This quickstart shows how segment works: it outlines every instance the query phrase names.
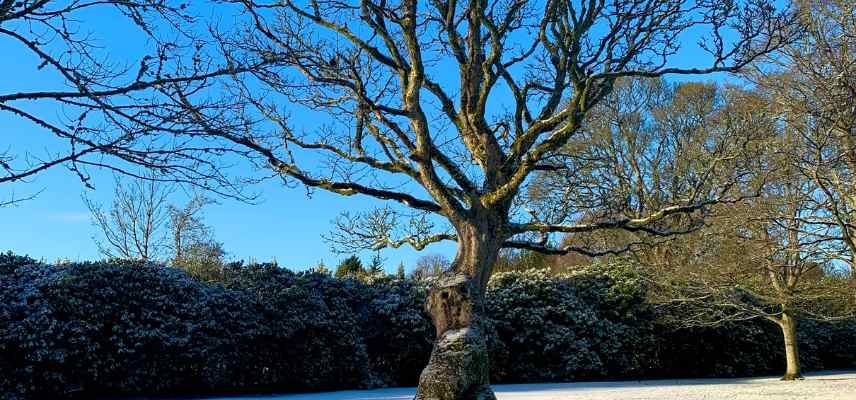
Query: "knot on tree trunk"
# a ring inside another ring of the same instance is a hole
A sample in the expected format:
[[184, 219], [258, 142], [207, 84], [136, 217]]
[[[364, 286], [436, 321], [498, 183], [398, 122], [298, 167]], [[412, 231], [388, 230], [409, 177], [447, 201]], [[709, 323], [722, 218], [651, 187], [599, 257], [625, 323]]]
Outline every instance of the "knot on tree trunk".
[[476, 289], [472, 281], [465, 275], [459, 274], [453, 276], [441, 278], [431, 290], [428, 296], [426, 304], [426, 310], [431, 316], [439, 339], [446, 331], [459, 329], [472, 326], [478, 301]]
[[489, 366], [486, 340], [479, 319], [481, 312], [478, 288], [471, 279], [463, 274], [441, 279], [431, 291], [427, 299], [426, 308], [431, 315], [437, 330], [437, 339], [428, 365], [421, 374], [416, 400], [496, 400], [489, 384]]

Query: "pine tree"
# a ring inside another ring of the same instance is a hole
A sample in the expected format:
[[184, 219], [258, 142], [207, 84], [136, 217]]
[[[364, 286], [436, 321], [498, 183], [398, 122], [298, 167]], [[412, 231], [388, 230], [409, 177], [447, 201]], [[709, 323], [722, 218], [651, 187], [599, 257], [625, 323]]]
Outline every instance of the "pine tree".
[[328, 275], [330, 274], [330, 270], [329, 269], [322, 258], [315, 267], [314, 270], [317, 273]]
[[372, 276], [378, 276], [384, 274], [383, 264], [384, 260], [381, 256], [379, 251], [373, 257], [367, 269], [367, 273]]
[[363, 268], [362, 263], [356, 255], [352, 255], [341, 262], [337, 267], [334, 275], [338, 278], [351, 277], [355, 277], [365, 272]]
[[399, 279], [404, 279], [405, 277], [405, 267], [403, 262], [400, 262], [397, 269], [396, 277]]

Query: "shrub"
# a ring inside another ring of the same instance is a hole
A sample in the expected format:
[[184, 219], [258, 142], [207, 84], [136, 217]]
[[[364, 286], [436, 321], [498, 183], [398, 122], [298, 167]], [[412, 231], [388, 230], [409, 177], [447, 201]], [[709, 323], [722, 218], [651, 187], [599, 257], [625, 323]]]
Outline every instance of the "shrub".
[[0, 338], [0, 391], [13, 399], [36, 393], [43, 388], [47, 391], [62, 393], [70, 389], [63, 378], [54, 371], [66, 366], [66, 353], [60, 337], [62, 327], [58, 324], [47, 298], [41, 289], [61, 277], [54, 268], [32, 263], [23, 259], [4, 255], [0, 267]]
[[[0, 255], [0, 392], [9, 398], [59, 398], [76, 393], [90, 397], [98, 394], [299, 391], [414, 385], [430, 354], [435, 332], [423, 308], [429, 281], [372, 276], [337, 278], [315, 272], [295, 273], [270, 264], [224, 266], [216, 284], [190, 278], [181, 270], [138, 262], [109, 262], [48, 265], [7, 253]], [[732, 376], [779, 372], [782, 368], [781, 337], [776, 326], [760, 320], [716, 328], [676, 330], [660, 323], [645, 299], [645, 285], [626, 263], [596, 264], [555, 277], [540, 269], [496, 274], [490, 283], [485, 303], [494, 383], [673, 376], [678, 377]], [[856, 368], [856, 326], [855, 322], [815, 323], [806, 321], [800, 325], [800, 343], [806, 368]]]
[[512, 382], [561, 381], [598, 378], [640, 376], [645, 370], [645, 357], [653, 341], [650, 323], [650, 310], [639, 306], [643, 290], [634, 287], [632, 282], [617, 283], [606, 268], [598, 267], [568, 275], [552, 276], [545, 270], [499, 273], [490, 282], [486, 305], [488, 313], [494, 322], [495, 335], [491, 357], [494, 381]]
[[424, 306], [427, 290], [426, 286], [415, 281], [400, 279], [389, 279], [371, 284], [372, 296], [368, 303], [367, 315], [363, 326], [370, 359], [370, 368], [373, 372], [377, 386], [413, 386], [417, 384], [419, 375], [429, 359], [435, 336], [435, 332], [429, 316], [424, 310]]
[[[26, 265], [2, 276], [0, 295], [0, 346], [3, 356], [0, 363], [1, 391], [22, 396], [48, 397], [79, 391], [88, 393], [187, 392], [259, 390], [314, 390], [359, 387], [368, 381], [367, 355], [357, 314], [352, 313], [356, 300], [347, 300], [347, 294], [356, 292], [350, 283], [318, 275], [296, 275], [283, 270], [277, 278], [250, 288], [208, 285], [189, 278], [180, 270], [139, 263], [83, 263], [61, 267]], [[270, 268], [259, 266], [244, 269], [250, 277]]]
[[[668, 325], [656, 324], [657, 358], [661, 366], [653, 376], [668, 377], [731, 377], [781, 374], [785, 367], [783, 336], [779, 327], [771, 322], [761, 319], [735, 322], [713, 327], [678, 329]], [[856, 321], [820, 322], [802, 319], [798, 324], [798, 343], [801, 365], [804, 370], [833, 369], [847, 369], [856, 367]]]
[[737, 323], [729, 323], [722, 326], [684, 329], [676, 329], [669, 325], [656, 324], [656, 351], [660, 366], [655, 376], [675, 378], [700, 377], [732, 377], [782, 373], [784, 369], [784, 361], [782, 335], [776, 326], [766, 321], [753, 320]]

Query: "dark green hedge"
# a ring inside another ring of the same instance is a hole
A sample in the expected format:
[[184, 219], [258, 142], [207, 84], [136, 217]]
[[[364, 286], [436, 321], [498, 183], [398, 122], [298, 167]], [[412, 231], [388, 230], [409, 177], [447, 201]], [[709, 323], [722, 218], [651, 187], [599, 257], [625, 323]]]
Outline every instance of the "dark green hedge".
[[[40, 264], [28, 258], [0, 254], [0, 393], [9, 398], [55, 398], [104, 394], [303, 391], [414, 385], [429, 356], [434, 333], [429, 319], [422, 310], [426, 283], [388, 278], [367, 282], [312, 273], [295, 273], [271, 265], [227, 266], [221, 283], [196, 282], [179, 270], [141, 263], [85, 263], [56, 266]], [[486, 307], [491, 320], [492, 373], [494, 383], [679, 376], [729, 376], [779, 372], [782, 368], [781, 339], [774, 327], [761, 321], [714, 329], [675, 331], [658, 324], [653, 310], [644, 301], [644, 287], [628, 267], [595, 266], [571, 275], [557, 277], [534, 271], [497, 274], [490, 284]], [[805, 322], [800, 331], [804, 359], [808, 368], [856, 368], [856, 327], [852, 323], [831, 325]]]
[[496, 274], [490, 283], [486, 307], [495, 329], [491, 358], [493, 381], [498, 382], [535, 382], [638, 377], [653, 373], [647, 361], [652, 359], [655, 340], [652, 329], [652, 310], [644, 304], [644, 294], [637, 281], [627, 282], [627, 275], [613, 268], [582, 271], [573, 275], [557, 277], [548, 275], [545, 271], [513, 272]]

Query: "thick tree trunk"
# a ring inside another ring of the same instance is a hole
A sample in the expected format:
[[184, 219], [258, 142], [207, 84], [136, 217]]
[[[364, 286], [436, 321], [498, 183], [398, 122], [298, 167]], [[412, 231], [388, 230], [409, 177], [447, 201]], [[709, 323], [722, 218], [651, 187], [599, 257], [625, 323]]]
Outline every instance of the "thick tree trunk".
[[421, 374], [416, 397], [417, 400], [481, 400], [496, 399], [489, 385], [489, 365], [486, 339], [482, 324], [483, 314], [479, 290], [475, 281], [464, 274], [457, 274], [452, 276], [442, 278], [428, 295], [427, 308], [433, 319], [437, 334], [437, 338], [428, 364]]
[[429, 293], [426, 308], [431, 316], [436, 329], [437, 338], [428, 364], [421, 374], [415, 400], [494, 400], [495, 396], [489, 385], [489, 363], [486, 336], [483, 325], [484, 320], [483, 297], [490, 271], [497, 258], [500, 246], [495, 234], [494, 227], [469, 225], [463, 229], [459, 228], [458, 252], [453, 265], [454, 274], [440, 278]]
[[802, 378], [800, 367], [796, 331], [796, 320], [793, 316], [786, 312], [781, 317], [779, 324], [783, 332], [786, 355], [786, 372], [781, 380], [793, 380]]

